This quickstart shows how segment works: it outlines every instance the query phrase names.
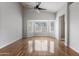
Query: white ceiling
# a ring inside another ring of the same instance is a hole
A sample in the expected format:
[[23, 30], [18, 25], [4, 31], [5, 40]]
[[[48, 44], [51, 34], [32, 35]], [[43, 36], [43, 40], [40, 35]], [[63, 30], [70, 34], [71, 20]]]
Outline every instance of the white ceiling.
[[[63, 7], [66, 3], [67, 2], [42, 2], [40, 6], [42, 8], [48, 9], [46, 11], [52, 12], [56, 12]], [[38, 4], [35, 2], [22, 2], [22, 5], [26, 7], [31, 7], [29, 8], [33, 7], [32, 8]]]

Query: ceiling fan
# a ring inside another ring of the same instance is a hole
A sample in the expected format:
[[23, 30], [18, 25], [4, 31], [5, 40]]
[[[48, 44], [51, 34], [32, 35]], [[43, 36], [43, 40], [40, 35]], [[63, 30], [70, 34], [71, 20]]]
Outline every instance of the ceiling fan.
[[36, 9], [41, 10], [45, 10], [47, 9], [41, 8], [40, 9], [41, 2], [35, 2], [38, 4], [33, 8]]
[[40, 7], [41, 3], [42, 2], [34, 2], [37, 4], [34, 6], [29, 6], [31, 7], [39, 13], [41, 9], [42, 10], [47, 10], [45, 9]]

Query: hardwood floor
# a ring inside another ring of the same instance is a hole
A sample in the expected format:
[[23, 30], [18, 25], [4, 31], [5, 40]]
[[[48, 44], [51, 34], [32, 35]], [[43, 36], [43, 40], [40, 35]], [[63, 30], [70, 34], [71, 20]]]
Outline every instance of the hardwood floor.
[[[79, 54], [72, 50], [71, 48], [67, 47], [64, 46], [64, 43], [61, 41], [56, 40], [55, 38], [44, 36], [43, 37], [42, 36], [35, 36], [36, 37], [25, 38], [17, 41], [17, 42], [12, 43], [11, 45], [9, 45], [1, 49], [0, 49], [0, 54], [1, 56], [79, 56]], [[39, 45], [40, 43], [38, 44], [38, 43], [35, 43], [37, 41], [41, 40], [40, 42], [44, 42], [44, 41], [48, 43], [45, 43], [45, 44], [41, 43], [42, 45], [40, 46], [40, 48], [39, 48]], [[51, 44], [51, 46], [50, 46], [50, 42], [54, 42], [54, 44]], [[30, 42], [30, 46], [28, 42]], [[38, 47], [38, 48], [35, 48], [35, 47]], [[52, 53], [53, 50], [53, 53]], [[45, 51], [44, 50], [45, 49]], [[46, 49], [48, 49], [46, 50]], [[43, 40], [43, 41], [42, 41]], [[45, 45], [46, 44], [46, 45]], [[47, 47], [46, 47], [47, 46]], [[38, 48], [39, 48], [39, 49]], [[54, 49], [53, 49], [54, 48]], [[40, 49], [40, 50], [39, 49]], [[52, 50], [51, 50], [52, 49]]]

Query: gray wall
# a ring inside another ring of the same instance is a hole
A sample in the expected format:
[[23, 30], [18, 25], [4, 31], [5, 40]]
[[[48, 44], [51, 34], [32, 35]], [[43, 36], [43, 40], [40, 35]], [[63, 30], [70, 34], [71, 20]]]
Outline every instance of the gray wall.
[[79, 52], [79, 2], [77, 3], [73, 3], [70, 7], [70, 47], [76, 51]]
[[65, 6], [61, 8], [56, 14], [56, 24], [55, 28], [56, 26], [55, 31], [56, 31], [55, 35], [58, 40], [59, 38], [59, 18], [63, 15], [65, 15], [66, 7]]
[[16, 2], [1, 2], [0, 5], [0, 48], [1, 48], [16, 41], [17, 40], [22, 38], [22, 12], [20, 4]]
[[24, 36], [26, 36], [27, 30], [27, 26], [26, 28], [27, 22], [27, 20], [55, 20], [56, 17], [54, 16], [56, 16], [55, 13], [48, 12], [44, 11], [40, 11], [40, 13], [37, 13], [34, 9], [30, 9], [24, 8]]
[[[56, 30], [55, 35], [58, 40], [60, 35], [59, 28], [59, 17], [63, 15], [65, 15], [65, 45], [69, 44], [68, 43], [69, 40], [70, 47], [74, 50], [78, 52], [79, 52], [79, 36], [77, 35], [79, 35], [78, 31], [79, 33], [79, 27], [78, 29], [79, 25], [78, 27], [79, 23], [78, 24], [79, 20], [79, 12], [78, 14], [79, 10], [79, 3], [73, 3], [70, 5], [67, 4], [57, 12], [56, 21], [56, 25], [55, 32]], [[69, 14], [70, 12], [70, 16]], [[69, 9], [68, 10], [68, 8], [69, 8]]]
[[56, 21], [55, 25], [56, 23], [55, 29], [55, 33], [56, 39], [60, 39], [60, 32], [59, 29], [60, 31], [59, 25], [59, 21], [60, 23], [59, 18], [63, 15], [65, 15], [65, 45], [67, 45], [68, 37], [68, 21], [67, 17], [68, 19], [67, 14], [68, 10], [67, 7], [67, 3], [57, 12], [56, 17]]

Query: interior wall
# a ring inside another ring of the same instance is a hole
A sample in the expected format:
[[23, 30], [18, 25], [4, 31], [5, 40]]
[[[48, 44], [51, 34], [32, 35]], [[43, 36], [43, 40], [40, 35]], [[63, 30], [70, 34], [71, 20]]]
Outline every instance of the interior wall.
[[[59, 39], [59, 26], [58, 28], [59, 22], [59, 17], [63, 15], [65, 15], [65, 45], [68, 45], [69, 44], [72, 49], [78, 52], [79, 52], [79, 46], [78, 42], [79, 36], [78, 37], [79, 33], [78, 34], [79, 27], [78, 29], [79, 22], [78, 24], [79, 20], [78, 21], [79, 17], [79, 13], [78, 15], [79, 9], [79, 3], [72, 3], [71, 6], [67, 3], [63, 8], [58, 11], [56, 15], [57, 15], [56, 18], [56, 29], [55, 27], [56, 31], [55, 34], [57, 39]], [[69, 42], [68, 43], [68, 41], [69, 41]]]
[[0, 48], [4, 48], [3, 47], [12, 43], [16, 41], [17, 40], [22, 38], [22, 12], [21, 5], [19, 3], [15, 2], [0, 2]]
[[56, 31], [55, 35], [56, 33], [56, 38], [59, 39], [59, 21], [60, 19], [59, 18], [63, 15], [65, 14], [65, 7], [62, 8], [62, 9], [57, 12], [56, 17]]
[[66, 3], [56, 14], [56, 21], [55, 25], [56, 23], [55, 29], [55, 33], [56, 39], [60, 39], [60, 33], [59, 28], [59, 24], [60, 20], [59, 22], [59, 17], [62, 17], [60, 16], [65, 15], [65, 45], [67, 45], [68, 39], [68, 35], [69, 37], [68, 32], [68, 18], [67, 20], [68, 16], [68, 3]]
[[78, 2], [74, 3], [70, 6], [70, 11], [69, 9], [70, 13], [69, 17], [70, 16], [69, 18], [71, 19], [69, 19], [70, 21], [70, 47], [79, 53], [79, 2], [77, 3]]
[[33, 9], [24, 8], [24, 35], [26, 38], [27, 30], [27, 26], [26, 28], [27, 22], [27, 20], [55, 20], [56, 16], [55, 13], [48, 12], [44, 11], [40, 11], [40, 13], [38, 13]]

